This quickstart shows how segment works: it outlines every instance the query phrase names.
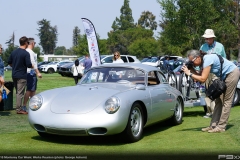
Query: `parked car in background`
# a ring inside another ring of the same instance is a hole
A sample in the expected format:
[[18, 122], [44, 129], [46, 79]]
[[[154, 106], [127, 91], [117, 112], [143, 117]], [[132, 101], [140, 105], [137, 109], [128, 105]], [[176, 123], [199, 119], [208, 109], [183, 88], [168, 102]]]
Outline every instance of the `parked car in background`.
[[9, 64], [8, 66], [4, 67], [4, 71], [8, 71], [12, 70], [12, 68]]
[[[62, 75], [62, 76], [66, 76], [71, 77], [73, 76], [72, 69], [73, 64], [74, 66], [74, 62], [71, 63], [67, 64], [66, 64], [59, 67], [58, 73]], [[84, 57], [79, 57], [78, 60], [79, 60], [79, 64], [82, 63], [84, 63], [85, 57], [83, 56]]]
[[[161, 62], [163, 65], [164, 56], [152, 56], [150, 57], [146, 57], [140, 62], [143, 64], [154, 66], [156, 67], [160, 65]], [[169, 61], [170, 65], [173, 64], [174, 61], [178, 61], [176, 60], [183, 58], [180, 56], [169, 56]]]
[[57, 67], [60, 65], [72, 62], [74, 61], [64, 60], [66, 61], [59, 61], [61, 62], [55, 61], [54, 61], [46, 65], [44, 65], [40, 66], [40, 71], [46, 73], [51, 73], [49, 74], [57, 72]]
[[74, 62], [70, 62], [72, 63], [69, 63], [59, 66], [58, 72], [61, 76], [65, 76], [72, 77], [73, 75], [73, 74], [71, 70], [71, 69], [74, 64]]
[[[123, 63], [141, 63], [140, 60], [138, 60], [136, 56], [128, 55], [121, 55], [121, 59], [125, 62]], [[113, 55], [103, 55], [99, 56], [101, 57], [101, 62], [102, 64], [107, 63], [112, 63], [113, 61]]]
[[[176, 89], [170, 86], [166, 80], [163, 74], [158, 68], [137, 63], [124, 63], [122, 64], [116, 63], [111, 64], [101, 65], [97, 67], [93, 67], [87, 71], [78, 84], [74, 86], [52, 89], [37, 94], [30, 99], [29, 106], [28, 119], [31, 127], [42, 137], [48, 137], [56, 135], [75, 136], [104, 136], [117, 134], [121, 134], [126, 142], [137, 142], [143, 137], [144, 128], [160, 121], [169, 120], [171, 125], [178, 125], [182, 123], [183, 113], [184, 107], [183, 98], [180, 92]], [[131, 73], [139, 73], [134, 76]]]

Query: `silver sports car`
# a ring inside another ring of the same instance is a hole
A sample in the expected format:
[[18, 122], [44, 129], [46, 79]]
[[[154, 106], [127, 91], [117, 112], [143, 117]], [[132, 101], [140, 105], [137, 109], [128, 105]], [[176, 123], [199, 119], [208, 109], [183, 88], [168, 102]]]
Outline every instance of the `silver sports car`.
[[57, 135], [78, 136], [111, 135], [121, 133], [130, 142], [135, 142], [141, 139], [143, 135], [143, 128], [150, 125], [163, 120], [170, 119], [173, 125], [177, 125], [182, 123], [183, 110], [184, 108], [183, 97], [179, 91], [169, 85], [163, 73], [158, 68], [140, 63], [125, 64], [107, 64], [91, 68], [82, 78], [78, 85], [44, 91], [31, 98], [29, 104], [29, 121], [31, 126], [37, 131], [40, 136], [44, 137], [56, 134]]

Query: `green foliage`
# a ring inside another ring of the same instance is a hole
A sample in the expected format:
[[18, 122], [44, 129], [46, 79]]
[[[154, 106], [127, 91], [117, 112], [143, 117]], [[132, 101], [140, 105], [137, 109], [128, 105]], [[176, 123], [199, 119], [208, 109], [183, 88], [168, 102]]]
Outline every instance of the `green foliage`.
[[108, 33], [108, 37], [107, 44], [110, 51], [112, 53], [116, 50], [120, 51], [121, 54], [129, 54], [128, 48], [135, 40], [145, 38], [152, 38], [153, 36], [153, 31], [151, 30], [149, 30], [139, 27], [135, 28], [130, 28], [124, 31], [120, 30], [114, 32], [110, 32]]
[[156, 17], [151, 13], [153, 12], [145, 11], [144, 11], [140, 17], [138, 21], [138, 25], [142, 27], [147, 29], [156, 30], [157, 28], [157, 22], [155, 20]]
[[88, 54], [89, 54], [88, 47], [88, 43], [86, 35], [85, 34], [83, 35], [79, 35], [78, 38], [78, 42], [77, 46], [74, 46], [73, 48], [73, 52], [77, 54], [75, 55], [82, 56]]
[[48, 21], [45, 19], [42, 20], [37, 22], [38, 26], [39, 24], [39, 30], [38, 28], [39, 33], [37, 35], [39, 36], [40, 42], [39, 44], [42, 46], [44, 54], [53, 54], [54, 52], [55, 47], [56, 47], [58, 31], [57, 30], [57, 26], [52, 27], [50, 24], [50, 21]]
[[80, 30], [76, 25], [75, 28], [73, 30], [73, 46], [77, 46], [78, 42], [78, 38], [80, 35]]
[[132, 43], [131, 44], [128, 48], [129, 54], [134, 55], [141, 59], [142, 58], [146, 57], [147, 56], [155, 56], [160, 55], [159, 52], [159, 46], [157, 41], [153, 38], [149, 38], [145, 39], [146, 38], [142, 39], [138, 39], [136, 40]]
[[232, 23], [231, 18], [233, 16], [232, 11], [229, 10], [231, 4], [229, 0], [204, 0], [200, 1], [192, 0], [158, 0], [158, 1], [162, 8], [160, 26], [162, 30], [159, 41], [161, 48], [166, 54], [184, 55], [188, 49], [199, 49], [203, 42], [203, 38], [201, 37], [207, 28], [212, 28], [215, 32], [216, 37], [217, 35], [217, 40], [224, 44], [225, 50], [229, 52], [236, 46], [236, 42], [238, 35], [236, 29]]
[[2, 59], [4, 62], [4, 66], [7, 66], [8, 64], [8, 60], [12, 52], [13, 51], [19, 47], [17, 46], [9, 45], [8, 48], [5, 49], [2, 55]]
[[57, 55], [65, 55], [66, 51], [66, 50], [65, 46], [60, 46], [56, 47], [54, 54]]
[[99, 51], [100, 54], [108, 54], [107, 44], [107, 40], [105, 39], [98, 39], [98, 43]]
[[112, 25], [113, 31], [122, 30], [126, 30], [130, 28], [134, 28], [135, 27], [134, 22], [134, 20], [132, 16], [132, 11], [129, 5], [129, 0], [124, 0], [124, 3], [120, 10], [121, 13], [120, 18], [116, 18]]

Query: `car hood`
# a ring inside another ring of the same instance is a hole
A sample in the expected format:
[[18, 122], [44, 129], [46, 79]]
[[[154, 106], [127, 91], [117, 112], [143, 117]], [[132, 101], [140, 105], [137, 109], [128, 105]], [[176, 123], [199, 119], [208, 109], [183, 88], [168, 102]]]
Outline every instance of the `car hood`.
[[50, 108], [52, 112], [59, 114], [85, 114], [92, 111], [93, 110], [101, 104], [105, 104], [106, 100], [110, 97], [124, 90], [129, 89], [129, 87], [119, 87], [122, 89], [117, 89], [116, 85], [107, 86], [101, 85], [103, 86], [85, 85], [78, 85], [73, 87], [68, 87], [60, 89], [57, 90], [57, 95], [56, 93], [54, 97], [51, 97]]

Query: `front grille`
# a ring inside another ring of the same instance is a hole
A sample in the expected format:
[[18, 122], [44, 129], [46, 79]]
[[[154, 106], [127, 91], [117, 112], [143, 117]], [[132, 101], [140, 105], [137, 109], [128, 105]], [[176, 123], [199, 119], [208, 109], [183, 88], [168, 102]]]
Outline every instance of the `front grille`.
[[65, 129], [60, 129], [50, 128], [46, 128], [46, 132], [55, 134], [64, 135], [80, 135], [84, 136], [82, 135], [87, 135], [86, 130], [84, 129], [67, 129], [69, 130]]

